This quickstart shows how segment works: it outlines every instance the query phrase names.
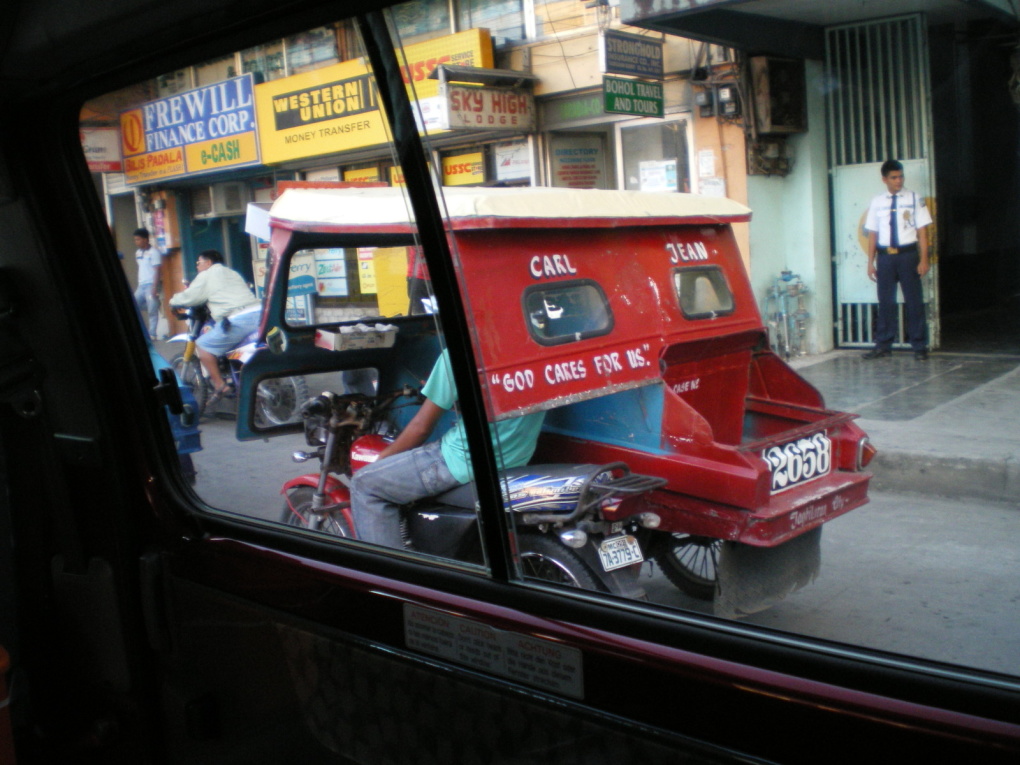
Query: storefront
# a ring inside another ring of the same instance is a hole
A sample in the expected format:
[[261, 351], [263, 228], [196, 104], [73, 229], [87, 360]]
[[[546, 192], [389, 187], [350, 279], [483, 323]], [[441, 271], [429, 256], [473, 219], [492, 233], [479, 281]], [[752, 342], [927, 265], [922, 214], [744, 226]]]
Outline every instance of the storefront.
[[[405, 80], [420, 112], [422, 129], [429, 137], [432, 159], [445, 185], [531, 185], [535, 181], [534, 143], [532, 138], [537, 122], [531, 87], [534, 78], [522, 73], [493, 70], [493, 48], [488, 32], [483, 28], [407, 46]], [[311, 182], [336, 182], [401, 186], [404, 180], [392, 154], [372, 75], [360, 59], [257, 85], [255, 99], [263, 163]], [[409, 278], [426, 278], [414, 247], [395, 250], [307, 251], [296, 262], [301, 272], [293, 272], [288, 309], [290, 322], [339, 320], [377, 313], [384, 304], [388, 314], [421, 310], [408, 296]], [[253, 268], [256, 275], [265, 271], [265, 243], [252, 236]]]

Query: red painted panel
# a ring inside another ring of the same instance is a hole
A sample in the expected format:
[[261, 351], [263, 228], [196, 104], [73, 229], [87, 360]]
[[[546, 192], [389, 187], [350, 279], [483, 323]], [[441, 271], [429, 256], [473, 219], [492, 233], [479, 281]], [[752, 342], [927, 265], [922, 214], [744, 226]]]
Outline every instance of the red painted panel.
[[[674, 226], [595, 229], [515, 229], [511, 235], [488, 231], [458, 231], [455, 236], [468, 302], [478, 332], [483, 379], [491, 388], [493, 413], [496, 417], [577, 400], [659, 380], [659, 360], [668, 345], [762, 327], [731, 232], [722, 226]], [[542, 345], [530, 331], [523, 301], [528, 287], [571, 283], [585, 280], [597, 283], [606, 294], [613, 317], [609, 333], [556, 345]], [[688, 320], [680, 311], [673, 284], [674, 269], [690, 265], [714, 265], [722, 268], [736, 297], [736, 309], [727, 316], [709, 320]]]

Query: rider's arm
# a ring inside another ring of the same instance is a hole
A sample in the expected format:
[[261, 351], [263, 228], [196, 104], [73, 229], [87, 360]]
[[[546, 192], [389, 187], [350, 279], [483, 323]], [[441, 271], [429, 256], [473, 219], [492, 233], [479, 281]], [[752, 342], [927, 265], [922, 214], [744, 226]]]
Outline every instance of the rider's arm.
[[438, 422], [447, 411], [427, 398], [420, 409], [392, 443], [387, 446], [379, 455], [379, 459], [415, 448], [421, 445], [429, 438]]
[[176, 307], [192, 306], [202, 304], [207, 302], [209, 298], [209, 289], [207, 288], [208, 276], [207, 278], [208, 270], [197, 274], [195, 278], [184, 291], [174, 294], [169, 301], [171, 306]]

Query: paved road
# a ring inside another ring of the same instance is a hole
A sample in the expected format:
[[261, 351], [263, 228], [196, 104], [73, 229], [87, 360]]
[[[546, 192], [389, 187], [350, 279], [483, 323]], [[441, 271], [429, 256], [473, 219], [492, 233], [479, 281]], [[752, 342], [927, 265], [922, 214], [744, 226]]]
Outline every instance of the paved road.
[[[915, 495], [872, 492], [872, 503], [827, 524], [822, 537], [822, 570], [817, 580], [771, 609], [744, 620], [768, 628], [1016, 675], [1020, 653], [1020, 579], [1009, 574], [1020, 570], [1020, 512], [1015, 504], [968, 502]], [[300, 435], [243, 443], [235, 441], [232, 421], [220, 420], [203, 424], [204, 451], [195, 456], [200, 475], [196, 489], [213, 506], [256, 517], [278, 520], [281, 506], [280, 487], [287, 478], [314, 470], [318, 463], [295, 465], [288, 456], [305, 445]], [[654, 602], [705, 612], [705, 605], [684, 596], [648, 565], [646, 588]]]
[[[746, 623], [850, 644], [1016, 675], [1020, 670], [1020, 579], [1009, 574], [1020, 570], [1020, 512], [1017, 507], [999, 503], [972, 503], [906, 494], [872, 493], [871, 503], [827, 524], [822, 534], [822, 569], [816, 581], [766, 611], [744, 619]], [[652, 575], [645, 587], [654, 601], [704, 611], [705, 606], [681, 594], [661, 576]]]

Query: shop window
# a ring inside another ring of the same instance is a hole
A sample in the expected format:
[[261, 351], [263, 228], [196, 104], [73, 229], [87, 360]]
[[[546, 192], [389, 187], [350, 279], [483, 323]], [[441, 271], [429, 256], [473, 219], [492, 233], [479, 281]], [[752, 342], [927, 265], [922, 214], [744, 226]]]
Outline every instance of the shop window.
[[621, 127], [622, 164], [625, 190], [691, 192], [690, 165], [690, 142], [688, 136], [689, 125], [685, 119], [668, 121], [642, 121], [638, 124]]
[[605, 295], [601, 288], [593, 282], [582, 281], [530, 287], [525, 293], [523, 302], [528, 331], [535, 340], [543, 345], [552, 345], [576, 341], [609, 333], [613, 326], [612, 314]]
[[523, 5], [522, 0], [461, 0], [458, 5], [458, 29], [465, 30], [483, 27], [488, 28], [495, 45], [500, 46], [525, 39], [525, 33]]
[[447, 0], [423, 0], [419, 2], [404, 3], [393, 8], [392, 15], [400, 39], [403, 44], [413, 43], [419, 40], [450, 34], [451, 30], [450, 8]]
[[338, 61], [338, 52], [337, 37], [335, 31], [332, 27], [321, 27], [299, 34], [285, 38], [287, 65], [290, 74], [313, 70]]
[[157, 95], [160, 97], [170, 96], [183, 91], [191, 89], [193, 80], [191, 68], [184, 68], [160, 76], [156, 79], [157, 89]]
[[230, 54], [195, 66], [195, 86], [199, 87], [228, 79], [237, 75], [236, 55]]
[[269, 44], [253, 47], [241, 52], [242, 68], [242, 73], [253, 73], [256, 77], [256, 81], [260, 82], [273, 80], [285, 76], [286, 72], [283, 41], [276, 41]]

